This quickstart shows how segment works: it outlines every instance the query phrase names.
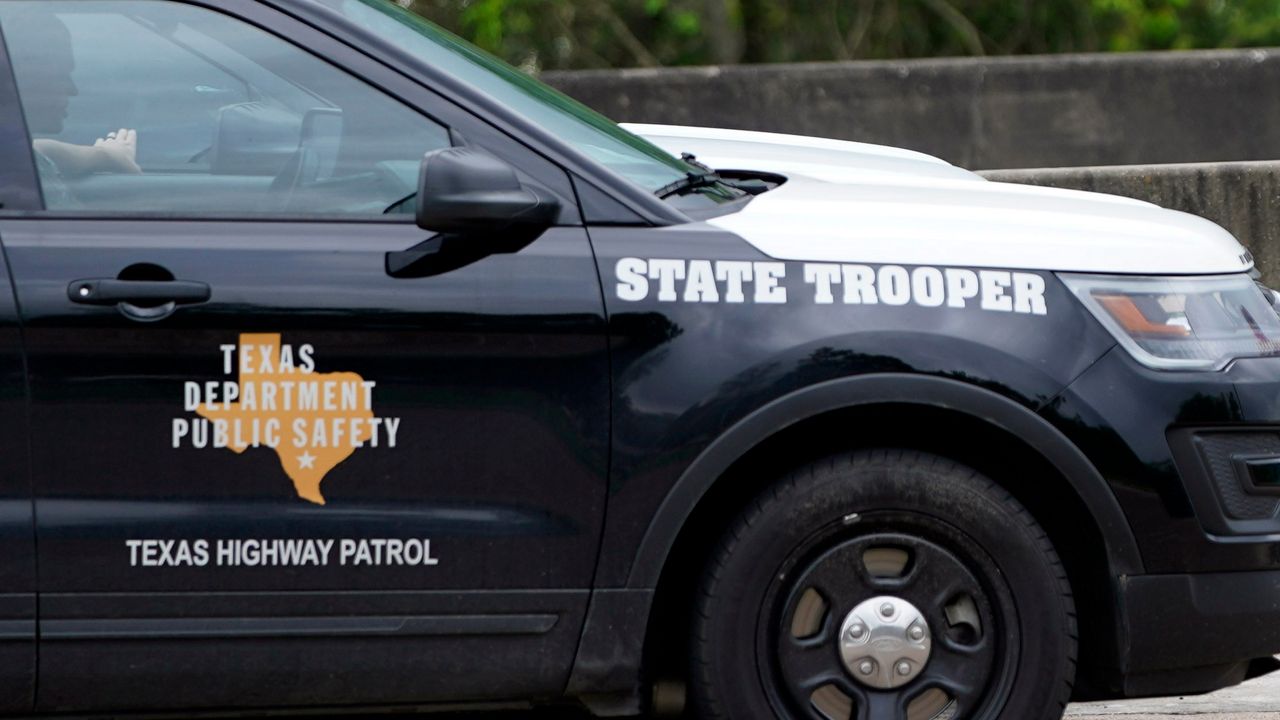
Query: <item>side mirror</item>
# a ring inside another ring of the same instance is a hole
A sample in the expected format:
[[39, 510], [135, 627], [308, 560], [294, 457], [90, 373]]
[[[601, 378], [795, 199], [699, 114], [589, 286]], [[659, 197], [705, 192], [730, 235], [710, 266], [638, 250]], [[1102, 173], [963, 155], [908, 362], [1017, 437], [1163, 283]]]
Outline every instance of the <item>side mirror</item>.
[[435, 232], [461, 235], [510, 231], [539, 233], [554, 224], [560, 209], [559, 202], [544, 191], [521, 183], [514, 169], [498, 159], [472, 148], [456, 147], [429, 152], [421, 163], [417, 201], [416, 221], [419, 227]]

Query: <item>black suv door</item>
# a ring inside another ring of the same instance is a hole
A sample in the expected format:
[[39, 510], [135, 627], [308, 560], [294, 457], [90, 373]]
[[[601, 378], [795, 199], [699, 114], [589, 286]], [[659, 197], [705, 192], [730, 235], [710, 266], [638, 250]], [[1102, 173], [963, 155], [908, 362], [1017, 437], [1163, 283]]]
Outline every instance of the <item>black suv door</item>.
[[[16, 299], [0, 236], [0, 559], [0, 668], [0, 713], [25, 712], [31, 710], [35, 685], [36, 629], [35, 561], [27, 426], [28, 416], [26, 382]], [[0, 209], [28, 207], [34, 201], [26, 140], [7, 61], [0, 55]]]
[[[544, 696], [563, 690], [588, 594], [601, 521], [607, 452], [607, 360], [601, 294], [589, 246], [563, 172], [425, 90], [283, 15], [248, 2], [198, 3], [113, 0], [92, 3], [0, 0], [0, 11], [44, 191], [46, 211], [0, 219], [25, 323], [29, 358], [41, 592], [40, 709], [268, 706]], [[395, 211], [414, 187], [422, 153], [451, 143], [460, 134], [562, 199], [562, 223], [524, 246], [470, 236], [422, 246], [432, 236]], [[170, 132], [176, 122], [203, 140]]]

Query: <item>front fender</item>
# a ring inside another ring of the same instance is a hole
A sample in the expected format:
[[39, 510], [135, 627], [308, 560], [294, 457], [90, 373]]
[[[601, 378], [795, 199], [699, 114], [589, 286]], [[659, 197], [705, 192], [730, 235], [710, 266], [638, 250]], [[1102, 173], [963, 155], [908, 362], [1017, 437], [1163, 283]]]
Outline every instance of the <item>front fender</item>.
[[639, 545], [627, 588], [655, 588], [677, 535], [701, 499], [737, 459], [770, 436], [791, 425], [831, 411], [864, 405], [883, 404], [915, 405], [956, 411], [980, 419], [1022, 440], [1063, 474], [1104, 531], [1113, 575], [1142, 574], [1142, 560], [1128, 522], [1107, 483], [1081, 451], [1059, 431], [1032, 410], [990, 390], [947, 378], [893, 373], [836, 379], [804, 388], [777, 399], [745, 417], [708, 446], [686, 469], [660, 506]]

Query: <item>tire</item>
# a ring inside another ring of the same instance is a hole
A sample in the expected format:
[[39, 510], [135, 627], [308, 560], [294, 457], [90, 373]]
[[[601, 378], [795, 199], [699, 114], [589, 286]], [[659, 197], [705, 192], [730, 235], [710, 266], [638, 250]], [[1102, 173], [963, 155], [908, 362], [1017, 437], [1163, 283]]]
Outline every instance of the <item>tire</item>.
[[699, 718], [743, 720], [768, 717], [824, 720], [1060, 720], [1071, 693], [1076, 661], [1076, 620], [1069, 580], [1047, 536], [1025, 508], [999, 486], [971, 469], [940, 457], [914, 451], [874, 450], [839, 455], [807, 466], [776, 482], [751, 503], [724, 536], [704, 574], [695, 612], [690, 669], [692, 697]]

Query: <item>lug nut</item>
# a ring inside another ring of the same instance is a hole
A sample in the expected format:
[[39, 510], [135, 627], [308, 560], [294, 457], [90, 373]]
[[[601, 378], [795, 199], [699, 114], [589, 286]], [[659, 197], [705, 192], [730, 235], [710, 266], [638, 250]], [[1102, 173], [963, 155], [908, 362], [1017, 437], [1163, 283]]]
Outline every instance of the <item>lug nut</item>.
[[852, 640], [861, 640], [866, 636], [867, 628], [861, 624], [855, 624], [849, 628], [848, 634]]
[[859, 672], [863, 675], [870, 676], [874, 672], [875, 668], [874, 663], [869, 660], [865, 660], [858, 667]]
[[895, 613], [895, 609], [892, 603], [884, 603], [880, 608], [880, 614], [886, 618], [892, 617]]
[[910, 675], [912, 671], [912, 665], [907, 661], [901, 661], [896, 668], [897, 673], [901, 676], [905, 677]]
[[910, 628], [909, 633], [909, 637], [914, 641], [918, 642], [923, 640], [925, 636], [925, 632], [923, 628], [917, 625]]

